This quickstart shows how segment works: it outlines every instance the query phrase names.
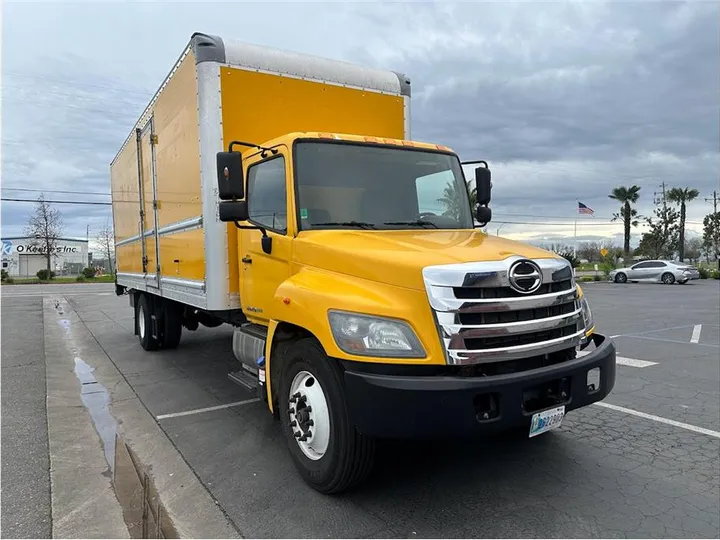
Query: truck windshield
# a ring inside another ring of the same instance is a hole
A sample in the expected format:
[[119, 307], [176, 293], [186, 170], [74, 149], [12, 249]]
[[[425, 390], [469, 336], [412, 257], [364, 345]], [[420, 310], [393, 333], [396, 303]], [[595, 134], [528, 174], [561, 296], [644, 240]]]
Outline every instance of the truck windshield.
[[303, 141], [296, 144], [295, 167], [300, 230], [341, 228], [356, 229], [473, 229], [473, 222], [468, 193], [459, 161], [452, 155], [409, 148], [392, 148], [361, 144]]

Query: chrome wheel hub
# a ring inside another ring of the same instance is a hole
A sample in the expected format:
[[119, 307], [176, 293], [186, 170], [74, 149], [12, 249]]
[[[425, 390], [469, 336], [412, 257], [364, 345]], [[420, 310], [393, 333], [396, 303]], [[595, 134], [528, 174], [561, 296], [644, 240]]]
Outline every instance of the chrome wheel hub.
[[330, 436], [330, 419], [327, 402], [323, 391], [317, 379], [310, 373], [306, 371], [300, 371], [294, 378], [289, 389], [289, 410], [290, 426], [299, 447], [305, 456], [312, 460], [320, 460], [327, 450]]
[[138, 329], [139, 335], [141, 339], [144, 339], [145, 335], [145, 318], [144, 309], [141, 305], [138, 311]]

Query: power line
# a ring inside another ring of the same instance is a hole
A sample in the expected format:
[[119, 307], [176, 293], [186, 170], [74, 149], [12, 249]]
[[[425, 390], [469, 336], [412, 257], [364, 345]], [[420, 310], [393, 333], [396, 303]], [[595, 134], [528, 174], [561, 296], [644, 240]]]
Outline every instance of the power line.
[[5, 190], [17, 191], [51, 193], [73, 194], [88, 195], [99, 195], [110, 196], [110, 193], [93, 192], [73, 191], [55, 190], [41, 189], [19, 188], [6, 187], [2, 186], [0, 189]]
[[113, 99], [109, 99], [103, 96], [95, 95], [91, 95], [73, 94], [65, 92], [60, 92], [52, 90], [31, 88], [25, 88], [1, 83], [0, 88], [7, 89], [19, 90], [23, 92], [32, 92], [43, 96], [48, 95], [54, 95], [73, 98], [74, 99], [100, 101], [104, 103], [114, 103], [133, 107], [136, 106], [142, 106], [142, 103]]
[[63, 84], [79, 87], [84, 87], [102, 89], [122, 93], [133, 93], [150, 97], [154, 94], [152, 92], [124, 89], [119, 89], [116, 87], [98, 85], [87, 83], [83, 83], [76, 81], [72, 81], [65, 79], [42, 76], [31, 75], [14, 71], [6, 71], [5, 76], [10, 75], [43, 81], [56, 82]]
[[[67, 201], [49, 200], [45, 200], [44, 203], [63, 204], [86, 205], [103, 205], [108, 206], [113, 204], [110, 202], [82, 201]], [[8, 198], [0, 197], [0, 201], [15, 202], [27, 202], [36, 203], [39, 202], [35, 199], [26, 199]]]
[[[69, 104], [58, 104], [47, 101], [34, 101], [13, 96], [4, 95], [1, 99], [2, 101], [13, 100], [32, 104], [33, 107], [51, 107], [54, 109], [70, 110], [71, 109], [107, 115], [120, 116], [124, 117], [137, 116], [136, 114], [132, 113], [108, 110], [104, 110]], [[136, 105], [139, 109], [144, 106], [140, 104]]]

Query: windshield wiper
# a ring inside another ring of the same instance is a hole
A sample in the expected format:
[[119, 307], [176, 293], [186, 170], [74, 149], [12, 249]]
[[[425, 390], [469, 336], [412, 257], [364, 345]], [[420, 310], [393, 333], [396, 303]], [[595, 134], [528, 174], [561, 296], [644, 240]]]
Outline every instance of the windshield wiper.
[[315, 226], [332, 226], [353, 227], [357, 227], [367, 229], [376, 229], [375, 225], [370, 223], [357, 221], [348, 221], [346, 222], [334, 222], [314, 223], [310, 225]]
[[408, 221], [388, 222], [384, 222], [384, 225], [398, 225], [419, 226], [423, 227], [425, 226], [429, 226], [433, 228], [438, 228], [438, 226], [432, 222], [421, 220], [416, 220], [414, 221]]

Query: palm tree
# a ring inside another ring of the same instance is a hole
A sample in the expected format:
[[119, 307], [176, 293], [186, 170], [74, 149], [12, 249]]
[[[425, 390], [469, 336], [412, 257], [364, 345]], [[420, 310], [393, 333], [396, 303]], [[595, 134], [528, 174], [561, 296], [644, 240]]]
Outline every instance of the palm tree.
[[460, 201], [455, 189], [455, 186], [453, 182], [448, 182], [444, 188], [442, 196], [436, 201], [445, 207], [445, 211], [443, 215], [458, 219], [461, 213], [460, 205]]
[[[474, 212], [477, 205], [477, 188], [476, 186], [471, 188], [469, 192], [470, 204], [471, 208]], [[469, 184], [468, 187], [470, 187]]]
[[622, 205], [619, 213], [614, 214], [613, 220], [622, 219], [624, 224], [624, 253], [626, 257], [630, 254], [630, 234], [631, 226], [637, 227], [639, 217], [637, 211], [630, 206], [639, 200], [639, 192], [641, 188], [636, 185], [629, 187], [619, 186], [614, 188], [609, 196], [609, 198], [619, 201]]
[[685, 239], [686, 203], [691, 201], [699, 196], [699, 191], [696, 189], [687, 187], [685, 188], [671, 188], [667, 194], [667, 199], [680, 205], [679, 241], [678, 251], [680, 261], [684, 262]]

